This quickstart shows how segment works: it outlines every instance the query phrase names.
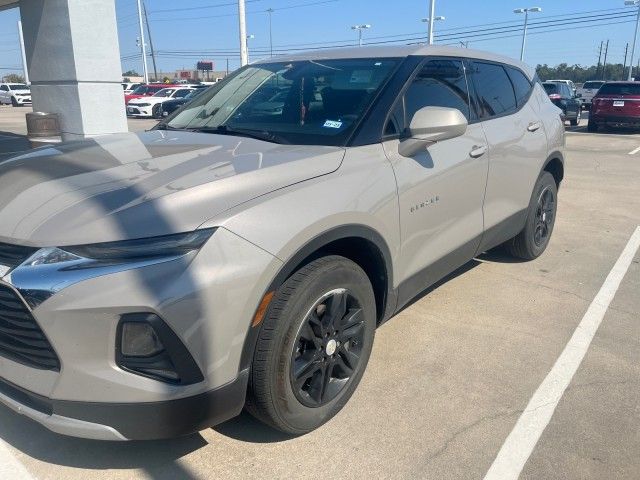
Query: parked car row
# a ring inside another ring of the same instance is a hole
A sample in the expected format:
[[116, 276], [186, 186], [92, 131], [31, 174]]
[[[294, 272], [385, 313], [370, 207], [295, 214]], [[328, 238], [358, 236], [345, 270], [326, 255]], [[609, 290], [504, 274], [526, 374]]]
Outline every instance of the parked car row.
[[[163, 112], [163, 104], [169, 101], [175, 101], [185, 99], [193, 92], [206, 89], [208, 85], [178, 84], [141, 84], [129, 94], [125, 94], [125, 100], [127, 116], [138, 117], [146, 117], [161, 118], [166, 115]], [[188, 100], [174, 104], [173, 110], [187, 101]]]

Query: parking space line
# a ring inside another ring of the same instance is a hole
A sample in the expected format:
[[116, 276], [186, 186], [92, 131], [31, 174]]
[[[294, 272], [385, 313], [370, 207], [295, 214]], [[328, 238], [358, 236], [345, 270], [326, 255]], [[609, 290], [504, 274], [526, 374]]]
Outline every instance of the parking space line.
[[5, 441], [0, 438], [0, 479], [23, 480], [34, 480], [34, 477], [30, 475], [24, 466], [14, 457]]
[[639, 152], [640, 152], [640, 147], [638, 147], [628, 153], [628, 155], [633, 155]]
[[551, 370], [535, 392], [513, 429], [505, 441], [483, 480], [516, 480], [534, 449], [539, 439], [549, 422], [560, 400], [582, 361], [603, 319], [605, 314], [640, 246], [640, 226], [638, 226], [631, 237], [575, 331]]

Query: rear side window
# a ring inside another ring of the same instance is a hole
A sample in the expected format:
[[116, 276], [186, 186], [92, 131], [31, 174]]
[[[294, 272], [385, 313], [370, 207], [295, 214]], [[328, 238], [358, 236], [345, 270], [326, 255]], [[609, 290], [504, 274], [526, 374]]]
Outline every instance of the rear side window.
[[462, 60], [450, 59], [435, 59], [427, 62], [415, 78], [405, 93], [406, 118], [408, 123], [418, 109], [423, 107], [432, 106], [454, 108], [460, 110], [469, 120], [469, 97]]
[[506, 69], [513, 86], [518, 106], [522, 106], [527, 100], [529, 96], [531, 89], [531, 83], [524, 73], [517, 69], [511, 67], [507, 67]]
[[483, 118], [491, 117], [509, 113], [516, 110], [517, 105], [513, 87], [509, 78], [504, 68], [499, 65], [473, 61], [470, 78], [472, 78], [475, 87]]

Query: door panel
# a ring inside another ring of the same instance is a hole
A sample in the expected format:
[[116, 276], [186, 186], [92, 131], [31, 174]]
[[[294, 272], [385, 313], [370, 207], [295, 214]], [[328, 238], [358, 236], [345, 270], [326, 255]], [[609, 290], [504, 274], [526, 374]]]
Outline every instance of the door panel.
[[539, 114], [530, 106], [531, 100], [515, 113], [507, 116], [487, 120], [482, 123], [491, 154], [484, 207], [485, 229], [489, 229], [523, 211], [528, 207], [533, 187], [538, 176], [541, 164], [547, 152], [547, 140], [544, 128], [534, 128], [543, 122]]
[[[482, 147], [487, 145], [482, 126], [478, 124], [468, 125], [467, 133], [460, 137], [439, 142], [411, 158], [402, 157], [398, 152], [399, 140], [390, 140], [383, 143], [386, 154], [394, 169], [398, 186], [401, 236], [401, 252], [399, 266], [400, 281], [409, 281], [424, 271], [424, 276], [417, 279], [405, 296], [410, 297], [472, 258], [478, 246], [483, 229], [483, 215], [482, 211], [488, 167], [488, 152], [482, 153]], [[445, 259], [451, 254], [450, 263]], [[470, 155], [474, 152], [475, 158]]]

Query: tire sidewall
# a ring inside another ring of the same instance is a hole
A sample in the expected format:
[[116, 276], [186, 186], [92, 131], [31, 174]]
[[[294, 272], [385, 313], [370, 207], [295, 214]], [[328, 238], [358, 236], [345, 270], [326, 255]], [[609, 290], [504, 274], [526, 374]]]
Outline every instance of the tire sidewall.
[[[551, 238], [555, 225], [557, 214], [558, 197], [557, 196], [557, 187], [553, 176], [545, 170], [539, 177], [537, 181], [530, 201], [525, 228], [525, 235], [526, 247], [531, 253], [533, 257], [537, 257], [542, 254], [547, 247]], [[550, 188], [554, 199], [553, 223], [551, 225], [545, 242], [541, 245], [537, 245], [534, 240], [537, 205], [539, 197], [546, 188]]]
[[[355, 390], [364, 373], [372, 348], [376, 324], [375, 298], [368, 277], [356, 264], [342, 257], [328, 257], [337, 260], [324, 266], [312, 276], [305, 278], [296, 289], [297, 295], [289, 298], [278, 316], [279, 325], [276, 330], [268, 364], [271, 391], [277, 416], [293, 432], [305, 433], [318, 427], [334, 416], [347, 402]], [[360, 302], [363, 312], [365, 327], [364, 343], [357, 371], [336, 398], [322, 406], [313, 408], [303, 405], [294, 394], [290, 379], [291, 356], [300, 327], [310, 309], [322, 295], [337, 288], [346, 288]]]

